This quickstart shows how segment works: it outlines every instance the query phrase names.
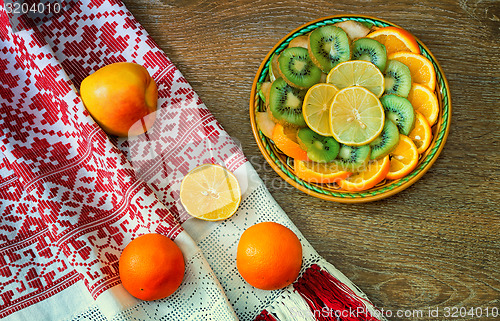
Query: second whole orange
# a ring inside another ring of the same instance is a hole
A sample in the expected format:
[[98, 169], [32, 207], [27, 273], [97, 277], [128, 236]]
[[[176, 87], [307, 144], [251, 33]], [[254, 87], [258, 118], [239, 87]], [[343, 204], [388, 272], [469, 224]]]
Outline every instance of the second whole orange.
[[289, 285], [295, 281], [299, 274], [302, 263], [302, 246], [296, 234], [286, 227], [278, 223], [272, 222], [263, 222], [252, 226], [245, 231], [241, 236], [238, 244], [237, 253], [237, 267], [240, 274], [248, 283], [256, 288], [264, 290], [273, 290], [280, 289]]

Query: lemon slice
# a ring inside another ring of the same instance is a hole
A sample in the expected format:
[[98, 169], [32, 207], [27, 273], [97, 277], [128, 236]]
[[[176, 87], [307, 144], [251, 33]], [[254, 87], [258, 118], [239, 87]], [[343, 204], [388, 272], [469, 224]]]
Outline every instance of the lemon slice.
[[227, 219], [235, 213], [241, 201], [241, 192], [239, 184], [235, 176], [225, 168], [219, 165], [211, 164], [204, 164], [193, 169], [185, 176], [181, 184], [180, 195], [181, 203], [189, 214], [197, 218], [208, 221], [215, 221]]
[[334, 97], [338, 90], [335, 86], [331, 84], [320, 83], [311, 87], [307, 92], [304, 99], [302, 109], [304, 118], [309, 128], [321, 135], [326, 136], [331, 136], [329, 120], [329, 110]]
[[341, 89], [335, 96], [330, 109], [330, 123], [331, 133], [338, 142], [350, 146], [359, 146], [367, 144], [374, 140], [382, 131], [384, 124], [384, 109], [379, 99], [370, 91], [364, 87], [354, 86]]
[[385, 87], [385, 82], [384, 77], [380, 70], [371, 62], [359, 60], [354, 60], [341, 63], [331, 70], [327, 76], [326, 82], [335, 85], [339, 90], [351, 86], [361, 86], [366, 88], [379, 97], [383, 94]]

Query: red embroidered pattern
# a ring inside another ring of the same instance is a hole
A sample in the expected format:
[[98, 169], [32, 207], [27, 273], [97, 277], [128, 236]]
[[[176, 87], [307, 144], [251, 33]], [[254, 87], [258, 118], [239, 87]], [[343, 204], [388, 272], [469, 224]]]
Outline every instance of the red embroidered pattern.
[[[209, 162], [223, 163], [233, 171], [246, 161], [241, 151], [212, 116], [180, 73], [123, 5], [116, 0], [78, 2], [62, 14], [36, 29], [29, 29], [13, 34], [5, 10], [0, 8], [0, 67], [2, 83], [0, 92], [0, 318], [49, 297], [82, 279], [94, 298], [119, 282], [117, 267], [120, 252], [130, 240], [143, 233], [156, 231], [173, 238], [183, 229], [178, 224], [187, 218], [178, 202], [178, 189], [183, 176], [198, 164]], [[158, 120], [147, 139], [126, 142], [107, 137], [89, 116], [75, 91], [86, 76], [104, 65], [120, 61], [136, 62], [146, 67], [159, 86], [159, 103]]]

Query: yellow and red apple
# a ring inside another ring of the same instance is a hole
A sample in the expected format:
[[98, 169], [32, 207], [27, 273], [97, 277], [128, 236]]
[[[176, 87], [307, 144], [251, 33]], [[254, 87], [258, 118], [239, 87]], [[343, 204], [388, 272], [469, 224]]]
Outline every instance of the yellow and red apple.
[[81, 82], [80, 94], [86, 108], [94, 119], [107, 134], [119, 136], [132, 136], [142, 134], [152, 127], [155, 120], [155, 112], [157, 108], [158, 93], [156, 83], [143, 66], [134, 63], [124, 62], [110, 64], [103, 67], [87, 77]]

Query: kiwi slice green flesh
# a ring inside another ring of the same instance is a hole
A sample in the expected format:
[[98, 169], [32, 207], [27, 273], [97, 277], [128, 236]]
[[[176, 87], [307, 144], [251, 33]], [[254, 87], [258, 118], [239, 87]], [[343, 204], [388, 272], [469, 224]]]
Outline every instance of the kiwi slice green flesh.
[[329, 137], [323, 136], [315, 132], [308, 128], [301, 128], [297, 133], [297, 139], [301, 148], [307, 151], [307, 155], [310, 160], [320, 163], [328, 163], [334, 160], [337, 156], [339, 151], [340, 145], [333, 137]]
[[349, 39], [345, 31], [338, 27], [330, 25], [315, 29], [309, 36], [309, 53], [313, 62], [319, 67], [320, 67], [323, 72], [328, 74], [331, 69], [341, 62], [348, 61], [350, 58], [350, 46]]
[[361, 22], [361, 24], [362, 24], [366, 27], [370, 29], [374, 26], [374, 24], [369, 22], [363, 21], [365, 22]]
[[301, 90], [291, 86], [280, 77], [272, 83], [269, 96], [269, 110], [275, 121], [284, 125], [290, 125], [298, 127], [305, 127], [306, 125], [302, 112], [302, 106], [304, 97], [306, 93], [306, 90]]
[[404, 135], [409, 135], [414, 126], [415, 120], [415, 113], [412, 104], [406, 98], [402, 97], [392, 94], [388, 94], [383, 96], [380, 100], [382, 104], [385, 111], [386, 119], [391, 121], [395, 123], [398, 128], [399, 132]]
[[280, 73], [286, 82], [291, 85], [303, 89], [307, 89], [320, 81], [322, 72], [311, 60], [307, 49], [300, 47], [292, 47], [284, 50], [278, 57], [278, 62]]
[[367, 164], [370, 158], [371, 149], [369, 145], [353, 146], [341, 145], [337, 158], [333, 161], [336, 165], [345, 170], [353, 172], [356, 172]]
[[394, 60], [388, 60], [385, 71], [384, 75], [385, 81], [385, 93], [390, 94], [395, 94], [402, 97], [407, 97], [410, 91], [411, 87], [411, 74], [409, 68], [404, 64], [398, 61]]
[[367, 38], [361, 38], [354, 41], [351, 47], [353, 60], [363, 60], [368, 61], [372, 63], [378, 67], [382, 71], [384, 71], [386, 67], [387, 57], [386, 49], [384, 45], [377, 41], [373, 39]]
[[389, 154], [397, 145], [399, 141], [399, 131], [397, 126], [389, 119], [385, 119], [385, 121], [383, 129], [379, 136], [375, 140], [370, 143], [371, 150], [371, 154], [370, 158], [373, 160], [375, 159], [379, 159]]

